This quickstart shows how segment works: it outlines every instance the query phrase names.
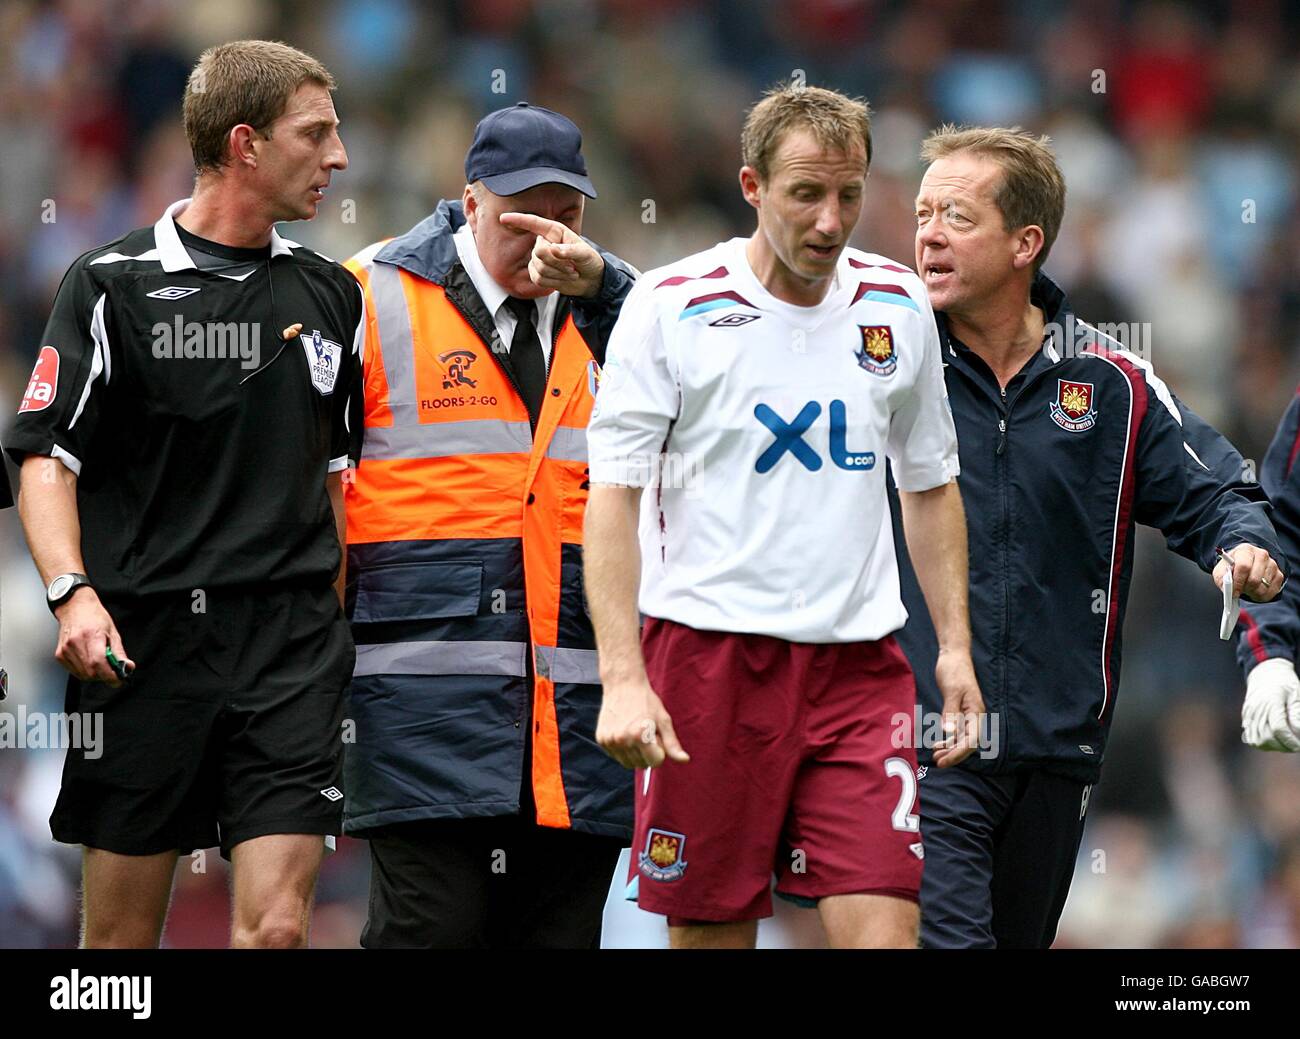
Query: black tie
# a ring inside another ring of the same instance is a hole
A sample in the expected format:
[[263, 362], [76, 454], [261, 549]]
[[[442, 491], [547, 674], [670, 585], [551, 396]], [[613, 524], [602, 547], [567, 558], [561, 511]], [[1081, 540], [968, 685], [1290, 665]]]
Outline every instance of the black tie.
[[529, 414], [531, 427], [535, 430], [543, 401], [547, 376], [545, 359], [536, 329], [537, 306], [533, 300], [508, 297], [505, 304], [517, 320], [510, 348], [509, 360]]

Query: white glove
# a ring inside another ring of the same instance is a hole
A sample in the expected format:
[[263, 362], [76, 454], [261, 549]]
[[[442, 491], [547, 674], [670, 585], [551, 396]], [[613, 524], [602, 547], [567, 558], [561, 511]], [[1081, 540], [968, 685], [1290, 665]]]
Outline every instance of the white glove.
[[1262, 750], [1300, 752], [1300, 679], [1292, 662], [1283, 658], [1271, 658], [1255, 666], [1247, 678], [1247, 691], [1242, 712], [1242, 743]]

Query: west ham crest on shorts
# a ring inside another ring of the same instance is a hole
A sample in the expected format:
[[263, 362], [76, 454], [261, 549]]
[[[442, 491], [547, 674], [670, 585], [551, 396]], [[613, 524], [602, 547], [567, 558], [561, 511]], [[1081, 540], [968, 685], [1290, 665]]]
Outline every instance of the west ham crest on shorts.
[[648, 833], [645, 847], [638, 857], [638, 867], [641, 873], [651, 879], [662, 881], [671, 881], [677, 879], [683, 874], [687, 864], [683, 857], [686, 837], [680, 834], [651, 827]]
[[1092, 428], [1096, 423], [1097, 415], [1093, 404], [1094, 396], [1094, 387], [1092, 383], [1058, 380], [1058, 392], [1056, 400], [1051, 403], [1049, 409], [1052, 420], [1059, 426], [1067, 431], [1078, 432]]
[[890, 326], [859, 326], [862, 337], [862, 348], [854, 353], [860, 367], [869, 372], [886, 377], [895, 371], [897, 364], [897, 356]]
[[313, 330], [310, 336], [304, 333], [300, 336], [306, 355], [313, 386], [323, 395], [330, 395], [334, 388], [342, 353], [342, 347], [338, 343], [323, 339], [319, 330]]

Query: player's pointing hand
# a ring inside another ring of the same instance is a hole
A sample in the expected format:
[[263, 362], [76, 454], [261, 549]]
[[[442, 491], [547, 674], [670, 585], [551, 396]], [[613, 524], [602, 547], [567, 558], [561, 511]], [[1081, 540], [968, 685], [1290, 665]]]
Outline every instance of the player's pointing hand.
[[500, 215], [500, 222], [509, 227], [531, 232], [537, 236], [529, 266], [530, 277], [537, 286], [571, 296], [593, 297], [599, 292], [604, 272], [604, 261], [599, 252], [564, 224], [533, 214], [510, 212]]

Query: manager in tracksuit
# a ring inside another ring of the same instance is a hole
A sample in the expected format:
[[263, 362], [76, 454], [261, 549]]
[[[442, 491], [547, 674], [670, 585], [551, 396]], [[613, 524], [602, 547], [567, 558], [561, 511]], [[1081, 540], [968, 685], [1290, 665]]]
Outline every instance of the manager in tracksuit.
[[[1177, 401], [1147, 362], [1075, 319], [1062, 291], [1039, 270], [1062, 222], [1065, 188], [1047, 140], [1014, 130], [944, 128], [927, 139], [922, 155], [929, 164], [917, 198], [916, 262], [937, 315], [947, 388], [959, 438], [962, 491], [969, 523], [971, 620], [974, 664], [988, 710], [978, 752], [953, 769], [926, 764], [925, 728], [918, 730], [921, 814], [926, 856], [921, 896], [921, 938], [926, 947], [1050, 947], [1073, 873], [1091, 786], [1098, 778], [1118, 690], [1122, 624], [1131, 576], [1136, 522], [1160, 529], [1170, 548], [1219, 578], [1229, 564], [1217, 561], [1217, 546], [1231, 554], [1235, 591], [1264, 601], [1277, 595], [1283, 581], [1266, 499], [1258, 486], [1242, 482], [1242, 459], [1227, 441]], [[904, 600], [911, 618], [898, 639], [915, 667], [921, 720], [942, 710], [935, 681], [936, 642], [909, 566], [903, 566]]]
[[[1248, 682], [1242, 717], [1242, 741], [1261, 750], [1300, 752], [1300, 683], [1295, 666], [1300, 639], [1300, 582], [1288, 582], [1278, 597], [1271, 602], [1244, 606], [1238, 631], [1238, 659]], [[1260, 470], [1260, 483], [1274, 504], [1273, 520], [1281, 546], [1289, 559], [1300, 558], [1300, 466], [1295, 465], [1300, 452], [1300, 391], [1299, 387], [1280, 423]]]

